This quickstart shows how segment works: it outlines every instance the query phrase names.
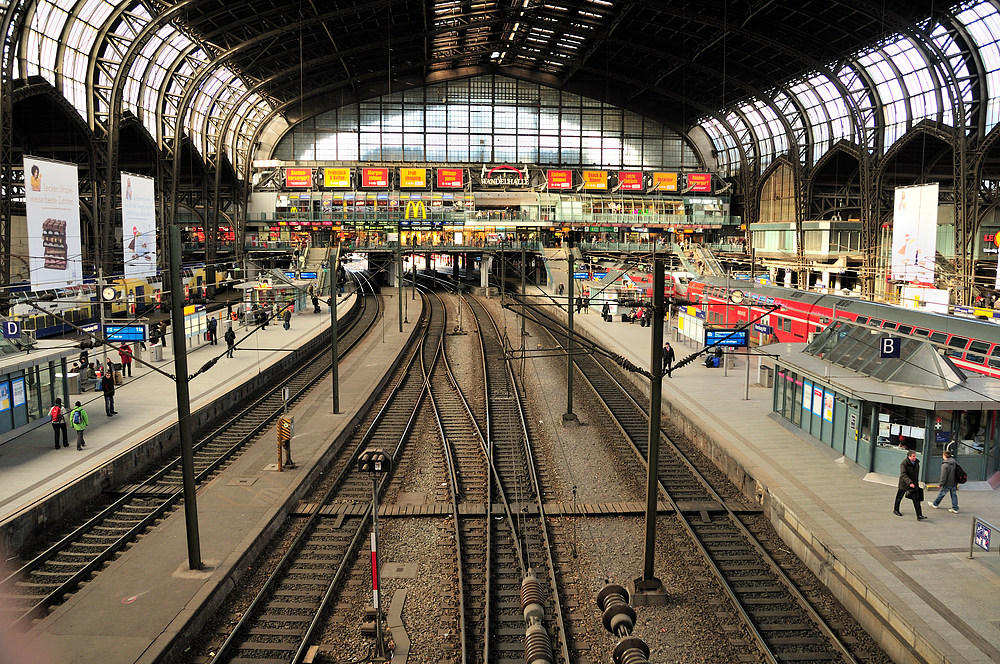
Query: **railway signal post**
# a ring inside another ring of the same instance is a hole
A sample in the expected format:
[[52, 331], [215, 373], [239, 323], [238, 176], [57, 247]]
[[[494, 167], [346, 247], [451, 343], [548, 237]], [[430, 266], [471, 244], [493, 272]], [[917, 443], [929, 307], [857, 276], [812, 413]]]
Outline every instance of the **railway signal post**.
[[389, 656], [386, 650], [382, 625], [382, 616], [380, 592], [380, 578], [377, 554], [378, 530], [378, 476], [382, 473], [391, 472], [392, 458], [387, 452], [380, 450], [370, 450], [362, 453], [358, 458], [358, 468], [360, 472], [368, 472], [372, 478], [373, 497], [372, 502], [372, 522], [371, 545], [373, 602], [376, 613], [375, 636], [376, 640], [375, 651], [371, 661], [376, 662], [388, 661]]

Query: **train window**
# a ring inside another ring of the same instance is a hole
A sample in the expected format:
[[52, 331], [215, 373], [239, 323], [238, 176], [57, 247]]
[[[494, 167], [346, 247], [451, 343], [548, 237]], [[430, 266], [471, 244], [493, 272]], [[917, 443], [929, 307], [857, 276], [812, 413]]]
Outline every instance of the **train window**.
[[990, 346], [989, 342], [981, 341], [972, 341], [965, 358], [971, 362], [983, 363]]
[[869, 318], [864, 316], [859, 316], [855, 321], [859, 324], [867, 324], [869, 320]]
[[897, 328], [900, 333], [910, 335], [914, 329], [910, 326], [901, 325]]
[[965, 349], [969, 342], [968, 338], [953, 336], [948, 343], [949, 348], [947, 348], [945, 354], [951, 357], [963, 357]]
[[883, 327], [883, 329], [890, 329], [894, 330], [897, 328], [898, 324], [894, 322], [886, 322]]
[[918, 328], [915, 328], [913, 332], [915, 335], [924, 336], [926, 336], [925, 337], [929, 335], [929, 331], [927, 330], [922, 329]]
[[881, 327], [883, 322], [882, 320], [878, 319], [869, 319], [868, 324], [875, 327]]
[[791, 332], [791, 319], [789, 318], [784, 318], [783, 321], [783, 330], [787, 332]]
[[947, 338], [947, 334], [939, 332], [931, 332], [929, 336], [930, 341], [937, 343], [944, 343]]

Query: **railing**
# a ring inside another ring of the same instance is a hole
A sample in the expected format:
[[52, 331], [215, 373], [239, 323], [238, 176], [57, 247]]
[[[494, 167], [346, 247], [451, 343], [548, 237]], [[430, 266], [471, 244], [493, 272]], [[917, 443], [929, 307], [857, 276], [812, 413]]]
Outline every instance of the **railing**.
[[437, 210], [428, 207], [426, 219], [405, 219], [405, 209], [366, 209], [362, 211], [341, 214], [302, 212], [254, 213], [249, 216], [249, 221], [272, 222], [299, 222], [322, 227], [325, 221], [327, 225], [360, 224], [382, 225], [389, 226], [401, 222], [404, 226], [408, 223], [485, 225], [494, 221], [499, 225], [509, 225], [521, 222], [534, 224], [543, 223], [554, 225], [570, 223], [600, 226], [620, 225], [706, 226], [739, 226], [742, 217], [698, 214], [679, 215], [651, 213], [637, 209], [633, 212], [595, 213], [561, 209], [557, 211], [545, 210], [535, 207], [523, 208], [519, 210]]

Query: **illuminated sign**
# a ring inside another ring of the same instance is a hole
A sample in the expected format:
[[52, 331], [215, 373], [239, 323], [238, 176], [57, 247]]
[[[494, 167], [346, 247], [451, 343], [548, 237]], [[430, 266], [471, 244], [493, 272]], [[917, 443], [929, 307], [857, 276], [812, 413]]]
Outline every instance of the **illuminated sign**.
[[717, 329], [705, 328], [705, 346], [712, 345], [742, 347], [748, 346], [748, 334], [746, 329], [739, 330], [727, 329]]
[[135, 341], [143, 341], [147, 340], [146, 325], [122, 325], [106, 324], [104, 327], [106, 339], [110, 341], [122, 342]]
[[438, 168], [436, 173], [437, 177], [437, 187], [447, 189], [461, 189], [464, 185], [464, 169], [458, 168]]
[[608, 171], [583, 170], [583, 190], [606, 190], [608, 187]]
[[689, 191], [698, 192], [712, 192], [712, 177], [710, 173], [691, 173], [687, 175], [687, 183], [686, 187]]
[[618, 174], [619, 189], [622, 191], [643, 191], [643, 171], [619, 171]]
[[405, 219], [426, 219], [427, 217], [426, 207], [423, 201], [411, 201], [413, 200], [407, 202], [404, 216]]
[[652, 189], [656, 191], [670, 191], [674, 192], [678, 191], [678, 174], [669, 172], [654, 172], [652, 175]]
[[573, 181], [572, 171], [568, 170], [547, 170], [547, 187], [551, 189], [571, 189]]
[[423, 168], [399, 168], [400, 178], [399, 184], [400, 188], [425, 188], [428, 186], [427, 169]]
[[347, 188], [351, 187], [351, 168], [324, 168], [324, 187], [333, 188]]
[[388, 187], [388, 168], [362, 168], [362, 188], [383, 188]]
[[480, 184], [487, 186], [517, 186], [519, 187], [528, 186], [530, 181], [527, 165], [522, 170], [506, 164], [489, 168], [484, 163], [480, 177]]
[[285, 186], [288, 188], [308, 188], [312, 186], [313, 170], [310, 168], [285, 168]]

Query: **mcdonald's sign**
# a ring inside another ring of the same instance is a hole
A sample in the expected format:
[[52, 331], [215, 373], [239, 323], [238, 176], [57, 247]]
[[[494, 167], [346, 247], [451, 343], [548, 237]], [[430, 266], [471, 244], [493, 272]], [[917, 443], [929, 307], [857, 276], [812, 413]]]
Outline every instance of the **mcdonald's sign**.
[[426, 207], [423, 201], [414, 201], [412, 200], [407, 202], [405, 210], [404, 217], [406, 219], [414, 218], [415, 219], [427, 219], [427, 214]]

